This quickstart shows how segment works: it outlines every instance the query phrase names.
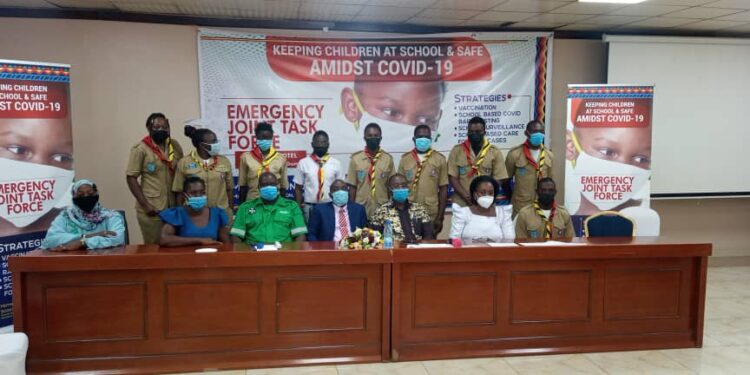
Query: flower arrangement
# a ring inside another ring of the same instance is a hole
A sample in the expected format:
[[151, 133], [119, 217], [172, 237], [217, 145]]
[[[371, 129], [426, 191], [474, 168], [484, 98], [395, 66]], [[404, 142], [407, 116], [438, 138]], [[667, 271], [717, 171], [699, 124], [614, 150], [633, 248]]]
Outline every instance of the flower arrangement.
[[383, 245], [383, 239], [380, 232], [369, 228], [358, 228], [349, 236], [344, 238], [340, 241], [339, 248], [342, 249], [356, 250], [375, 249], [382, 249]]

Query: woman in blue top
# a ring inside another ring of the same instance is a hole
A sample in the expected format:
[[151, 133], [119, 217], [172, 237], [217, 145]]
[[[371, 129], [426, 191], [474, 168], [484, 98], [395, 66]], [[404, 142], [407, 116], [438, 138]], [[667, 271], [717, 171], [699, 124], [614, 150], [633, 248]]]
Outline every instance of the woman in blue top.
[[205, 189], [205, 183], [201, 178], [192, 176], [185, 179], [183, 185], [183, 193], [185, 197], [185, 206], [176, 207], [161, 211], [159, 215], [164, 224], [161, 231], [160, 246], [167, 246], [214, 245], [230, 242], [227, 213], [222, 209], [217, 207], [206, 207], [207, 201]]
[[107, 209], [101, 206], [96, 185], [91, 180], [81, 179], [72, 186], [73, 206], [63, 211], [55, 218], [47, 232], [45, 238], [42, 242], [41, 248], [51, 250], [62, 250], [97, 249], [120, 246], [124, 245], [125, 232], [124, 221], [120, 214]]

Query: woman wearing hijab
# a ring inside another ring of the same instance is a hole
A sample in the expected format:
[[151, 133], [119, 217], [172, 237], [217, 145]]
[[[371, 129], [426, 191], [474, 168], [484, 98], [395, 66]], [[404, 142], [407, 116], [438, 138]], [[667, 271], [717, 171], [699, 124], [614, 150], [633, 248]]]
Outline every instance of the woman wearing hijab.
[[42, 241], [41, 248], [51, 250], [97, 249], [120, 246], [124, 244], [125, 228], [123, 220], [120, 214], [102, 207], [99, 201], [99, 194], [96, 186], [91, 180], [81, 179], [72, 186], [73, 206], [63, 211], [55, 218], [47, 232], [45, 239]]

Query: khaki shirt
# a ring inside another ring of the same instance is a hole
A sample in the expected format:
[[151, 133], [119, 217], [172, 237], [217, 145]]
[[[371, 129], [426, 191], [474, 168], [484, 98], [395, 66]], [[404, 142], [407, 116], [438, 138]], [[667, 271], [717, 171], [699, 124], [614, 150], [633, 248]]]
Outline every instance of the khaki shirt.
[[[126, 176], [140, 177], [140, 185], [143, 193], [148, 203], [158, 210], [163, 210], [176, 205], [174, 194], [172, 194], [173, 174], [165, 163], [161, 161], [157, 155], [145, 144], [141, 140], [131, 148], [131, 150], [126, 172]], [[173, 166], [177, 164], [179, 160], [183, 158], [183, 152], [181, 147], [177, 141], [170, 139], [174, 150]], [[141, 205], [136, 202], [136, 210], [140, 212], [145, 212]]]
[[347, 178], [347, 183], [357, 188], [355, 202], [365, 206], [368, 217], [379, 207], [390, 200], [387, 185], [387, 181], [390, 176], [394, 174], [394, 163], [391, 155], [383, 151], [375, 166], [375, 191], [374, 198], [371, 192], [371, 185], [369, 179], [370, 161], [364, 151], [359, 151], [351, 155]]
[[200, 177], [205, 183], [205, 187], [208, 207], [230, 208], [227, 193], [227, 189], [233, 189], [233, 184], [232, 167], [229, 159], [223, 156], [217, 156], [216, 166], [208, 170], [202, 166], [203, 160], [198, 156], [189, 155], [184, 157], [178, 162], [172, 187], [172, 191], [179, 193], [183, 192], [183, 186], [184, 182], [187, 177]]
[[439, 186], [448, 186], [447, 163], [446, 158], [439, 152], [433, 151], [429, 158], [424, 160], [419, 180], [415, 190], [413, 187], [414, 180], [416, 176], [418, 168], [417, 160], [415, 160], [413, 152], [409, 152], [402, 155], [400, 161], [398, 169], [398, 173], [405, 175], [409, 183], [410, 192], [409, 201], [419, 203], [424, 206], [432, 221], [434, 221], [438, 212], [439, 194], [438, 196]]
[[[246, 186], [249, 188], [246, 199], [248, 201], [259, 197], [258, 180], [259, 175], [258, 171], [263, 167], [249, 152], [244, 152], [240, 158], [239, 177], [238, 183], [239, 187]], [[280, 195], [284, 196], [288, 186], [287, 169], [287, 159], [282, 153], [278, 153], [274, 160], [269, 164], [269, 171], [277, 177], [280, 187]]]
[[[515, 147], [509, 151], [505, 160], [505, 164], [509, 177], [514, 178], [514, 186], [511, 201], [513, 208], [513, 216], [517, 215], [520, 210], [527, 205], [531, 204], [536, 198], [537, 181], [538, 181], [536, 168], [529, 162], [524, 153], [524, 144]], [[541, 172], [541, 178], [548, 177], [553, 178], [553, 166], [554, 154], [547, 148], [545, 148], [545, 160]]]
[[[458, 178], [461, 184], [468, 193], [471, 180], [478, 175], [468, 176], [471, 172], [471, 167], [467, 161], [465, 150], [462, 143], [454, 146], [449, 155], [448, 160], [448, 175]], [[479, 175], [488, 175], [499, 181], [508, 178], [508, 175], [505, 166], [503, 157], [500, 149], [494, 145], [490, 145], [490, 149], [479, 167]], [[452, 194], [452, 201], [462, 206], [467, 206], [467, 202], [457, 194]], [[470, 149], [472, 162], [476, 160], [476, 155], [471, 147]]]
[[[545, 235], [545, 222], [536, 212], [533, 205], [527, 205], [520, 210], [516, 218], [516, 226], [515, 228], [516, 238], [520, 238], [543, 239]], [[552, 228], [551, 238], [570, 238], [574, 237], [574, 229], [571, 217], [567, 210], [561, 206], [557, 206], [555, 214], [552, 220]]]
[[268, 205], [260, 198], [244, 202], [238, 209], [235, 220], [230, 231], [231, 235], [235, 236], [252, 245], [260, 242], [272, 244], [276, 241], [283, 242], [290, 241], [296, 237], [307, 234], [307, 230], [301, 209], [296, 202], [279, 196], [274, 203]]

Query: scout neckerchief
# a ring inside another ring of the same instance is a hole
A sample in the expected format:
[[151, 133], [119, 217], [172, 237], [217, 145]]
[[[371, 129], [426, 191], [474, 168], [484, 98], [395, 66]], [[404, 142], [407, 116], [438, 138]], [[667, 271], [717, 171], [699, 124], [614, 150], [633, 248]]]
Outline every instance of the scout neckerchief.
[[321, 201], [323, 195], [324, 177], [324, 170], [323, 168], [325, 163], [330, 159], [330, 155], [326, 154], [321, 158], [317, 156], [314, 152], [311, 156], [311, 159], [317, 163], [319, 167], [317, 175], [318, 177], [318, 191], [316, 196], [317, 198], [317, 202]]
[[467, 139], [463, 144], [464, 149], [468, 165], [471, 167], [471, 170], [467, 177], [473, 177], [476, 173], [476, 175], [480, 175], [479, 168], [486, 156], [490, 148], [490, 144], [488, 140], [484, 137], [484, 143], [475, 161], [473, 163], [471, 158], [472, 150], [470, 141]]
[[374, 198], [375, 194], [375, 166], [379, 159], [382, 153], [382, 148], [379, 148], [377, 152], [374, 156], [370, 154], [368, 147], [364, 149], [365, 156], [369, 159], [370, 165], [368, 176], [371, 187], [371, 194]]
[[411, 154], [415, 161], [417, 165], [417, 169], [415, 175], [412, 185], [412, 191], [416, 191], [420, 176], [424, 165], [427, 161], [433, 152], [432, 148], [426, 153], [424, 155], [424, 160], [420, 161], [418, 153], [416, 149], [414, 149]]
[[523, 146], [524, 154], [529, 163], [536, 169], [537, 175], [538, 180], [542, 178], [542, 171], [544, 167], [545, 163], [546, 155], [546, 150], [543, 144], [540, 146], [539, 163], [537, 164], [536, 160], [531, 156], [529, 143], [530, 142], [526, 141]]
[[168, 169], [173, 173], [175, 168], [173, 164], [174, 158], [175, 157], [174, 148], [170, 138], [167, 138], [166, 142], [167, 148], [167, 155], [166, 157], [160, 148], [155, 144], [153, 140], [150, 136], [147, 136], [142, 139], [143, 143], [152, 150], [163, 163], [167, 165]]
[[270, 165], [273, 160], [278, 156], [278, 153], [272, 145], [269, 151], [268, 156], [264, 158], [264, 156], [259, 148], [260, 147], [255, 147], [251, 152], [251, 156], [257, 161], [261, 164], [261, 168], [258, 169], [257, 175], [258, 179], [262, 173], [270, 171]]
[[200, 165], [204, 170], [209, 171], [213, 170], [218, 164], [218, 156], [214, 156], [210, 158], [211, 162], [207, 165], [203, 162], [202, 158], [200, 158], [195, 150], [193, 150], [190, 154], [191, 158], [193, 159], [195, 163]]
[[552, 232], [552, 222], [556, 212], [556, 204], [557, 203], [553, 202], [550, 215], [549, 219], [545, 215], [537, 200], [533, 204], [536, 214], [543, 220], [545, 227], [545, 239], [550, 239]]

